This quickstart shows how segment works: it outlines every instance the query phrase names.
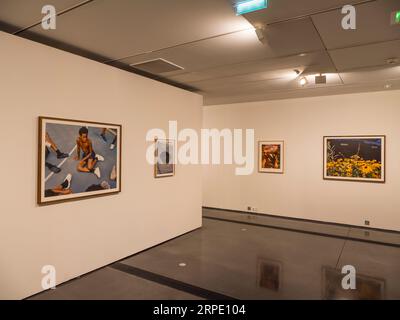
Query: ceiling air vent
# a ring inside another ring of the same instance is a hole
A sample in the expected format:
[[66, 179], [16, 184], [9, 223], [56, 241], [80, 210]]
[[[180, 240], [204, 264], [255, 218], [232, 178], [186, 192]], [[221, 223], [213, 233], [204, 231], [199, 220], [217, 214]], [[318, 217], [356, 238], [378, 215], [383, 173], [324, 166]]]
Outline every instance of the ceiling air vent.
[[158, 58], [160, 59], [156, 59], [132, 64], [130, 66], [143, 71], [153, 74], [161, 74], [176, 71], [183, 70], [184, 68], [170, 62], [164, 59]]

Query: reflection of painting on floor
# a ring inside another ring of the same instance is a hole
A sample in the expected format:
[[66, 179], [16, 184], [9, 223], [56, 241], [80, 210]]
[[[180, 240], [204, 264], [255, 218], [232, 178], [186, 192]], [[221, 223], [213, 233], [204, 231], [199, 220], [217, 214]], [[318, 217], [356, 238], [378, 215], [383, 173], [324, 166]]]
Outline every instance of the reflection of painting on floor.
[[259, 259], [257, 267], [258, 268], [257, 275], [257, 286], [261, 288], [268, 289], [274, 291], [279, 291], [281, 284], [281, 264], [277, 262], [270, 261], [265, 259]]
[[324, 179], [330, 179], [377, 182], [384, 182], [385, 178], [385, 136], [376, 136], [374, 137], [324, 137], [324, 151], [325, 155], [324, 168]]
[[88, 123], [69, 120], [45, 118], [40, 118], [40, 126], [41, 140], [39, 177], [40, 181], [39, 204], [75, 199], [85, 196], [91, 196], [119, 192], [120, 176], [119, 172], [120, 164], [120, 126], [95, 123]]
[[341, 270], [336, 269], [329, 267], [323, 267], [322, 271], [323, 277], [322, 285], [323, 293], [323, 298], [329, 300], [384, 300], [385, 282], [384, 280], [357, 274], [356, 279], [356, 290], [344, 290], [342, 287], [342, 281], [345, 275], [341, 273]]

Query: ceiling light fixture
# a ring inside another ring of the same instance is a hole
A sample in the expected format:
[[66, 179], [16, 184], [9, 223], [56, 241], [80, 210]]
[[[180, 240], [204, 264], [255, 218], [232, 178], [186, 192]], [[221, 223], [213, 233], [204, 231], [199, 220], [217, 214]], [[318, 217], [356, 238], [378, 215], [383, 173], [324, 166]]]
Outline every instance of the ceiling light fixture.
[[303, 87], [308, 84], [308, 81], [306, 77], [301, 77], [299, 80], [299, 84]]
[[320, 75], [316, 75], [315, 78], [315, 84], [325, 84], [327, 83], [327, 79], [326, 75], [318, 74]]
[[392, 88], [392, 84], [387, 84], [383, 87], [385, 87], [385, 89], [391, 89]]

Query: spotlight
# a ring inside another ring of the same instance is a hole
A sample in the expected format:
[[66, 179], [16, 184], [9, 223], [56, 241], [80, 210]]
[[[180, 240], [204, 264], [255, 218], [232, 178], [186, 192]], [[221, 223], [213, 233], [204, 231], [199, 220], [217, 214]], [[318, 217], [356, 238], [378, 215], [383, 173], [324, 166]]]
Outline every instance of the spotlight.
[[299, 84], [303, 87], [308, 84], [308, 81], [306, 77], [301, 77], [299, 80]]

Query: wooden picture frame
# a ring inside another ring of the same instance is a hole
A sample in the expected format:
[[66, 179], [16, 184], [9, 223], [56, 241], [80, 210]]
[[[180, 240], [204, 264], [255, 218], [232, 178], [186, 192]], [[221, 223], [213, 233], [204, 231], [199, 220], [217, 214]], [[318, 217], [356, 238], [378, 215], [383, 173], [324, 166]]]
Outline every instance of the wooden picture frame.
[[[171, 177], [175, 176], [175, 162], [176, 144], [175, 140], [167, 139], [155, 139], [154, 144], [155, 142], [155, 152], [154, 173], [154, 177], [158, 179], [158, 178], [162, 178]], [[172, 160], [170, 159], [172, 155]]]
[[323, 137], [323, 180], [349, 181], [377, 183], [385, 183], [386, 179], [386, 135], [349, 135], [347, 136], [327, 136]]
[[[38, 117], [38, 167], [37, 190], [37, 204], [41, 206], [116, 194], [121, 192], [122, 126], [117, 124], [49, 117]], [[77, 159], [79, 149], [80, 159]]]
[[260, 173], [269, 173], [284, 174], [284, 156], [285, 148], [284, 141], [259, 141], [258, 152], [258, 161], [259, 165], [258, 165]]

